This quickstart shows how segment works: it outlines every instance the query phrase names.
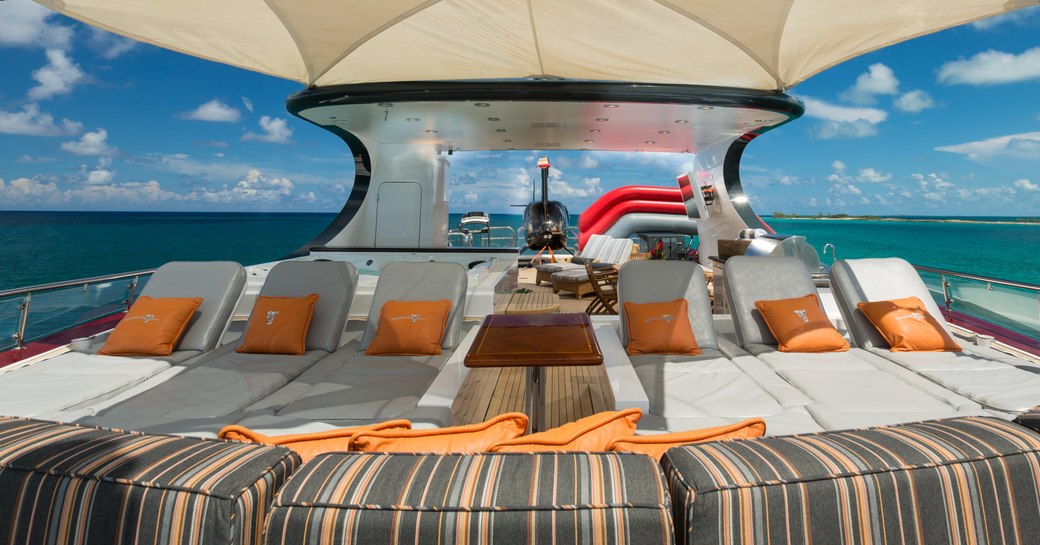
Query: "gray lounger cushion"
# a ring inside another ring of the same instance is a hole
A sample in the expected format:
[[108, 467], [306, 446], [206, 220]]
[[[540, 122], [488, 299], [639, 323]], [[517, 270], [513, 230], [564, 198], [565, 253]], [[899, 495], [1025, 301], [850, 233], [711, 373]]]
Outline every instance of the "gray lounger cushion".
[[290, 449], [253, 444], [128, 433], [35, 420], [0, 418], [0, 532], [5, 543], [126, 545], [153, 544], [260, 545], [265, 518], [275, 494], [301, 462]]
[[752, 344], [777, 345], [777, 341], [770, 331], [761, 314], [755, 306], [755, 301], [786, 299], [817, 293], [813, 280], [802, 262], [793, 257], [763, 257], [733, 256], [726, 261], [724, 278], [726, 295], [734, 323], [736, 336], [739, 344], [745, 347]]
[[623, 310], [625, 302], [638, 303], [662, 302], [685, 298], [688, 304], [688, 314], [698, 346], [704, 349], [717, 349], [718, 345], [714, 329], [710, 303], [703, 271], [700, 266], [693, 262], [644, 260], [629, 262], [620, 267], [618, 278], [618, 308], [621, 313], [621, 336], [623, 345], [627, 347], [629, 342], [626, 316]]
[[214, 348], [230, 322], [234, 309], [245, 287], [246, 275], [242, 266], [236, 262], [217, 261], [213, 262], [170, 262], [159, 267], [153, 274], [140, 295], [154, 298], [171, 297], [202, 297], [203, 301], [177, 346], [176, 350], [193, 350], [205, 352]]
[[651, 413], [668, 417], [715, 416], [736, 417], [761, 417], [781, 413], [783, 409], [777, 401], [731, 361], [713, 349], [704, 349], [700, 356], [659, 355], [632, 355], [630, 359], [649, 400]]
[[100, 356], [92, 353], [70, 352], [4, 374], [0, 383], [0, 414], [31, 416], [105, 400], [175, 365], [194, 365], [202, 353], [214, 349], [227, 326], [245, 285], [245, 272], [241, 265], [231, 262], [170, 262], [158, 268], [141, 293], [150, 297], [200, 297], [204, 299], [174, 353], [165, 357]]
[[568, 453], [439, 455], [335, 453], [317, 456], [302, 467], [278, 493], [265, 533], [267, 545], [304, 545], [327, 535], [329, 544], [375, 543], [465, 543], [470, 545], [520, 543], [672, 544], [671, 507], [658, 464], [648, 456], [625, 453]]
[[955, 392], [994, 410], [1012, 413], [1020, 412], [1036, 404], [1040, 398], [1040, 375], [1026, 368], [1039, 369], [1013, 357], [988, 349], [978, 348], [961, 341], [962, 352], [889, 352], [889, 345], [857, 306], [861, 302], [877, 301], [916, 296], [924, 302], [929, 313], [949, 331], [949, 326], [916, 270], [907, 261], [897, 258], [877, 258], [837, 261], [830, 271], [836, 299], [855, 342], [876, 354], [915, 372]]
[[387, 265], [380, 272], [364, 335], [361, 341], [361, 350], [366, 350], [375, 337], [383, 304], [389, 301], [431, 301], [447, 299], [452, 302], [445, 329], [442, 348], [453, 349], [461, 339], [465, 299], [467, 291], [467, 275], [462, 266], [454, 263], [434, 262], [396, 262]]
[[662, 461], [675, 511], [675, 528], [678, 544], [761, 543], [862, 543], [885, 544], [991, 543], [1031, 543], [1040, 533], [1040, 487], [1036, 486], [1036, 469], [1040, 464], [1040, 435], [1026, 428], [993, 418], [957, 418], [878, 428], [796, 436], [698, 444], [669, 450]]
[[838, 260], [831, 268], [830, 277], [836, 301], [855, 345], [864, 348], [878, 347], [887, 349], [889, 345], [865, 315], [856, 306], [862, 302], [881, 301], [915, 296], [922, 300], [928, 312], [949, 330], [941, 312], [916, 270], [905, 260], [897, 258], [870, 258], [872, 259]]

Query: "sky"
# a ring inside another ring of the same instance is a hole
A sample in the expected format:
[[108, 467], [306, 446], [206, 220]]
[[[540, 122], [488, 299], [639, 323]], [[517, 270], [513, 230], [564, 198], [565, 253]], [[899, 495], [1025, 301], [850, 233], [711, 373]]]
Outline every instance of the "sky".
[[[0, 210], [115, 210], [336, 212], [342, 207], [353, 180], [352, 159], [341, 139], [286, 113], [284, 99], [302, 88], [300, 84], [178, 54], [111, 35], [52, 13], [27, 0], [0, 0]], [[1040, 6], [898, 44], [839, 65], [788, 91], [806, 104], [806, 116], [754, 140], [744, 152], [741, 180], [757, 212], [965, 216], [1040, 216], [1040, 56]], [[576, 214], [612, 188], [627, 185], [673, 185], [676, 176], [691, 167], [689, 155], [574, 152], [552, 152], [551, 194]], [[465, 152], [453, 156], [450, 183], [450, 211], [517, 212], [510, 205], [528, 202], [538, 152]]]

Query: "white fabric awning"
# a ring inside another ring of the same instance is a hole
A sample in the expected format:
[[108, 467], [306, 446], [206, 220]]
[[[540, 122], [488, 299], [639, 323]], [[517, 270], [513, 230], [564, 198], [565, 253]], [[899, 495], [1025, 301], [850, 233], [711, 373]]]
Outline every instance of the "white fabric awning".
[[837, 63], [891, 44], [967, 22], [1037, 4], [1035, 0], [35, 0], [42, 5], [89, 24], [168, 49], [296, 81], [321, 86], [358, 83], [436, 80], [508, 79], [546, 76], [570, 79], [723, 86], [768, 90], [784, 90]]

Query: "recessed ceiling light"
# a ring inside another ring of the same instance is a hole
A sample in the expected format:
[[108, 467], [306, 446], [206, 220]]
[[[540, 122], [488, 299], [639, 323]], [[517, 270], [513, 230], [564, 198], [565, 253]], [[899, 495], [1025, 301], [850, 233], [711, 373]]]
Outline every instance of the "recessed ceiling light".
[[425, 132], [429, 134], [436, 134], [439, 132], [436, 130], [426, 130]]
[[670, 131], [664, 130], [660, 131], [658, 131], [658, 135], [659, 134], [665, 135], [670, 134]]
[[331, 116], [328, 118], [333, 120], [337, 119], [337, 116]]
[[766, 122], [766, 120], [760, 119], [755, 119], [757, 120], [753, 120], [757, 123], [762, 123]]
[[512, 139], [504, 139], [503, 142], [506, 143], [510, 143], [515, 141]]
[[590, 129], [589, 132], [592, 133], [599, 133], [602, 131], [598, 129]]
[[383, 102], [376, 104], [381, 107], [393, 107], [393, 103]]
[[604, 122], [609, 121], [609, 118], [605, 118], [599, 117], [601, 118], [596, 118], [596, 121], [599, 122]]
[[651, 144], [651, 145], [656, 143], [656, 142], [652, 140], [648, 140], [643, 143], [647, 144]]
[[503, 133], [508, 132], [507, 129], [500, 128], [495, 130], [497, 131], [495, 132]]
[[512, 147], [510, 148], [509, 149], [509, 150], [514, 151], [518, 148]]
[[606, 104], [602, 107], [607, 108], [617, 108], [620, 106], [616, 104]]
[[592, 139], [585, 139], [584, 142], [587, 143], [593, 143], [596, 141]]
[[688, 120], [680, 119], [679, 120], [675, 120], [675, 123], [678, 124], [687, 124], [688, 122]]
[[496, 117], [487, 117], [488, 121], [496, 122], [501, 120], [499, 119], [501, 118]]
[[698, 106], [698, 109], [701, 110], [712, 110], [715, 108], [711, 106]]
[[489, 107], [490, 105], [489, 103], [483, 102], [477, 102], [479, 103], [474, 103], [474, 106], [479, 107]]
[[420, 121], [420, 118], [412, 117], [408, 117], [410, 118], [406, 118], [406, 121], [412, 122], [416, 122]]

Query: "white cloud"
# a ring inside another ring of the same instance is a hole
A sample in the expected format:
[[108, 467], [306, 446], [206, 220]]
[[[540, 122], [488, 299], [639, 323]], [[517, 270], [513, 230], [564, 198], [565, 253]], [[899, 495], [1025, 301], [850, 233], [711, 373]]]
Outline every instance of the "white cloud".
[[972, 23], [971, 27], [977, 30], [984, 31], [993, 30], [1002, 26], [1009, 25], [1022, 26], [1027, 24], [1036, 14], [1040, 13], [1035, 7], [1015, 11], [994, 17], [986, 18]]
[[58, 95], [69, 94], [76, 85], [84, 79], [85, 75], [78, 65], [73, 62], [62, 49], [47, 49], [46, 54], [48, 64], [33, 72], [32, 76], [39, 84], [30, 89], [27, 94], [30, 99], [36, 101], [51, 98]]
[[856, 178], [856, 181], [868, 183], [881, 183], [889, 181], [892, 179], [892, 174], [882, 172], [872, 168], [866, 168], [858, 171]]
[[1040, 47], [1035, 47], [1018, 55], [994, 50], [981, 52], [968, 59], [961, 59], [945, 63], [939, 70], [938, 80], [942, 83], [951, 84], [985, 85], [1017, 82], [1040, 78]]
[[5, 183], [0, 179], [0, 196], [3, 196], [5, 202], [12, 202], [39, 201], [58, 192], [56, 184], [49, 182], [41, 182], [40, 180], [25, 178], [18, 178]]
[[219, 190], [215, 191], [203, 189], [189, 193], [189, 198], [206, 202], [231, 204], [238, 203], [276, 203], [281, 201], [292, 194], [295, 184], [287, 178], [278, 178], [265, 175], [256, 169], [250, 169], [245, 176], [232, 186], [225, 186]]
[[62, 143], [61, 148], [70, 153], [83, 156], [99, 156], [113, 153], [116, 149], [109, 147], [107, 140], [107, 129], [100, 128], [95, 131], [83, 134], [79, 140]]
[[463, 202], [469, 204], [473, 204], [479, 202], [479, 198], [478, 194], [472, 191], [468, 191], [463, 198]]
[[230, 106], [217, 99], [214, 99], [201, 105], [191, 112], [183, 114], [183, 118], [191, 120], [214, 122], [238, 122], [241, 118], [241, 112], [237, 109]]
[[893, 102], [894, 106], [901, 111], [909, 113], [918, 113], [926, 109], [932, 108], [936, 106], [935, 100], [926, 92], [922, 90], [912, 90], [902, 95]]
[[997, 156], [1010, 156], [1024, 158], [1035, 158], [1040, 157], [1040, 132], [1029, 132], [1002, 136], [954, 145], [935, 147], [939, 151], [962, 154], [973, 160], [985, 160]]
[[123, 184], [101, 185], [91, 185], [75, 189], [67, 190], [61, 194], [61, 199], [66, 202], [95, 203], [104, 202], [142, 204], [186, 200], [183, 195], [163, 189], [158, 181], [152, 180], [147, 182], [128, 182]]
[[109, 60], [115, 59], [135, 49], [138, 44], [136, 41], [116, 35], [110, 32], [93, 27], [89, 27], [90, 33], [87, 42], [88, 46], [103, 58]]
[[29, 0], [6, 0], [0, 8], [3, 15], [0, 19], [0, 47], [41, 47], [67, 49], [71, 43], [72, 33], [71, 28], [51, 23], [52, 16], [57, 14]]
[[1014, 186], [1020, 189], [1027, 191], [1040, 191], [1040, 185], [1035, 184], [1031, 182], [1027, 179], [1019, 179], [1014, 182]]
[[599, 161], [594, 157], [590, 154], [582, 154], [580, 161], [580, 168], [591, 169], [599, 167]]
[[867, 72], [859, 76], [854, 85], [841, 94], [842, 98], [854, 103], [868, 105], [876, 103], [876, 95], [896, 95], [899, 91], [899, 81], [890, 68], [880, 62], [870, 66]]
[[60, 126], [56, 125], [52, 116], [48, 113], [40, 111], [38, 105], [33, 102], [24, 106], [20, 112], [9, 112], [0, 110], [0, 133], [35, 136], [68, 136], [77, 134], [82, 131], [82, 124], [67, 119], [63, 119]]
[[101, 157], [95, 169], [91, 170], [87, 175], [87, 183], [92, 185], [103, 184], [107, 184], [113, 180], [115, 173], [109, 169], [112, 163], [112, 159], [109, 157]]
[[242, 140], [249, 141], [256, 141], [282, 144], [290, 142], [293, 131], [288, 125], [286, 120], [282, 118], [273, 118], [269, 116], [263, 116], [259, 122], [260, 128], [264, 131], [261, 135], [250, 131], [243, 135]]
[[877, 135], [878, 131], [877, 125], [887, 120], [888, 113], [880, 109], [860, 107], [848, 107], [831, 104], [824, 101], [808, 97], [799, 97], [804, 103], [806, 107], [805, 116], [825, 121], [813, 130], [814, 136], [821, 139], [846, 138], [860, 138]]
[[254, 106], [251, 100], [247, 97], [241, 97], [241, 100], [244, 106], [250, 113], [254, 113]]

